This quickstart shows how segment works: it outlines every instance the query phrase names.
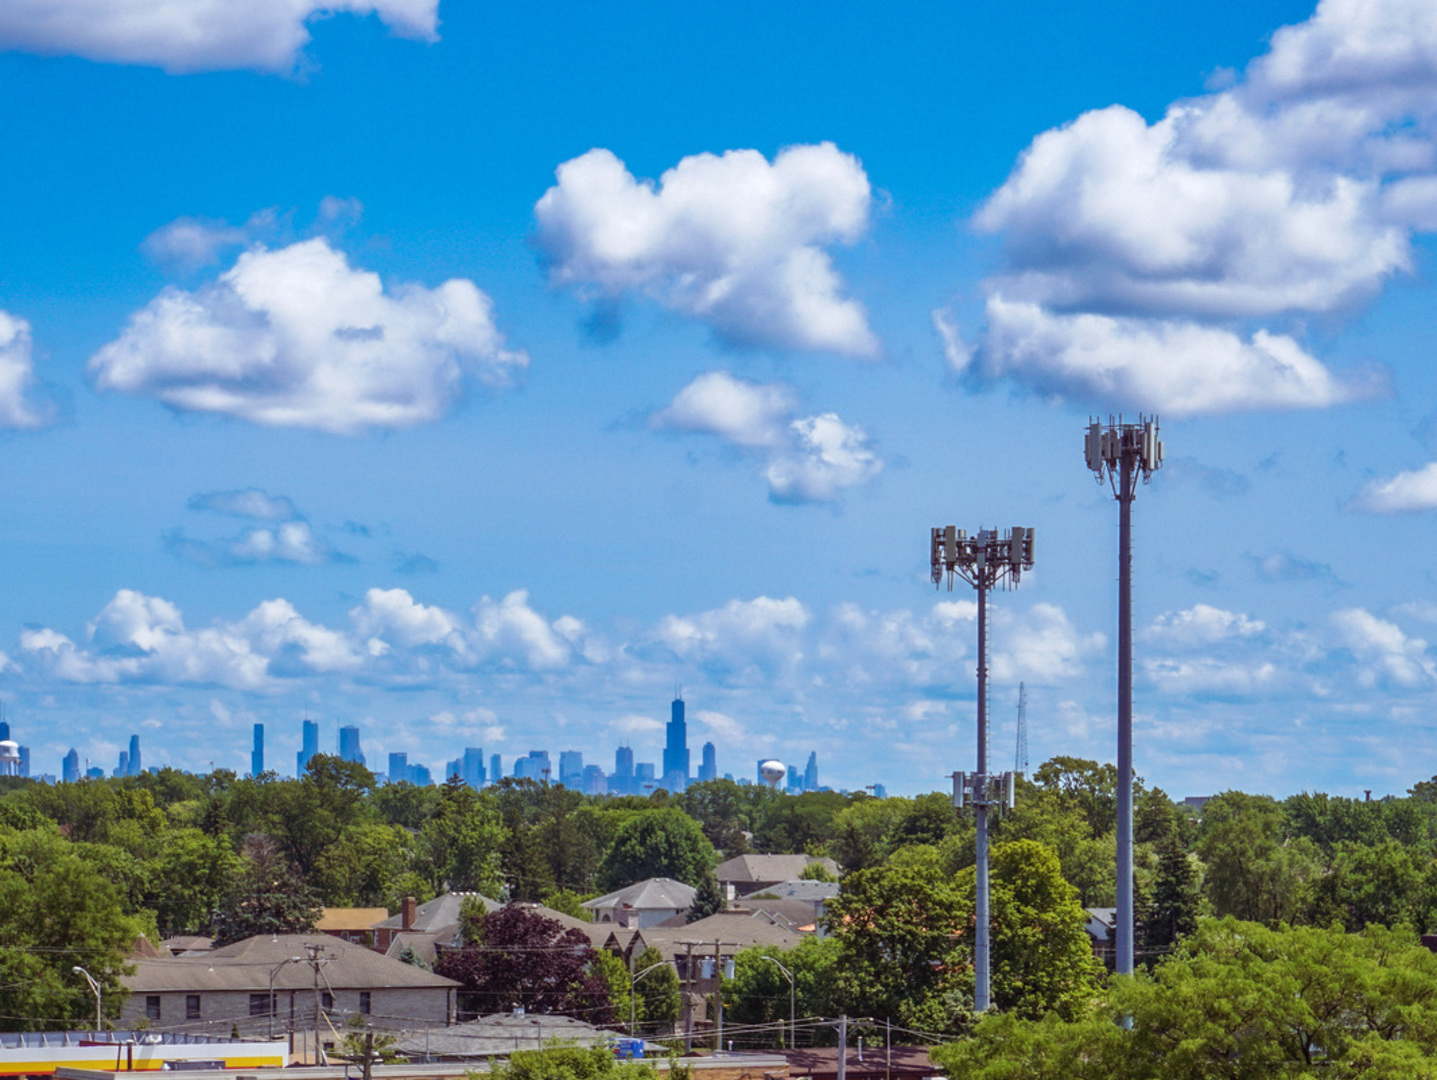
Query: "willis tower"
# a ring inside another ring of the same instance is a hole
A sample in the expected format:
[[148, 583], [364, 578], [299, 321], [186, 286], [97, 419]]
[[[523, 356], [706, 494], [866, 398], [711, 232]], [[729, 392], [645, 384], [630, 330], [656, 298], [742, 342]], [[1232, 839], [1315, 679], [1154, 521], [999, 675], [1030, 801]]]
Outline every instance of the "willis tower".
[[666, 727], [666, 744], [663, 754], [663, 786], [671, 791], [683, 791], [689, 780], [690, 755], [687, 745], [685, 713], [685, 703], [681, 697], [676, 697], [671, 704], [671, 718]]

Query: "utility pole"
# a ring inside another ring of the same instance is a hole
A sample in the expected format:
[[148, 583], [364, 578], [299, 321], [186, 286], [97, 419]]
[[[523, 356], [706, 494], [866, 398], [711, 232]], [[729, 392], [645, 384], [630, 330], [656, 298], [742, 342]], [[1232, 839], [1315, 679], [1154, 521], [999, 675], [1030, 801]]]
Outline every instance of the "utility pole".
[[847, 1031], [848, 1017], [844, 1014], [840, 1017], [839, 1026], [839, 1042], [837, 1064], [836, 1080], [846, 1080], [846, 1063]]
[[1090, 419], [1085, 440], [1085, 461], [1100, 485], [1106, 480], [1120, 504], [1118, 647], [1117, 850], [1116, 971], [1120, 974], [1132, 974], [1134, 962], [1132, 699], [1131, 516], [1135, 481], [1139, 475], [1146, 484], [1161, 466], [1164, 455], [1157, 418], [1140, 415], [1136, 424], [1110, 418], [1107, 425]]
[[692, 985], [693, 981], [692, 951], [697, 942], [682, 942], [685, 949], [685, 967], [683, 985], [683, 998], [685, 1037], [685, 1055], [692, 1054]]
[[965, 531], [951, 526], [932, 529], [930, 550], [931, 580], [938, 586], [946, 579], [950, 591], [957, 577], [969, 583], [977, 592], [977, 772], [970, 777], [954, 772], [954, 805], [960, 808], [971, 801], [976, 821], [975, 928], [974, 960], [975, 974], [974, 1007], [976, 1012], [984, 1012], [990, 1005], [991, 969], [988, 846], [988, 810], [1002, 801], [1012, 808], [1015, 787], [1012, 773], [989, 775], [987, 756], [987, 593], [996, 585], [1016, 587], [1023, 571], [1034, 566], [1035, 529], [1017, 526], [1002, 534], [995, 530], [981, 530], [971, 539]]
[[321, 964], [324, 960], [324, 946], [307, 942], [304, 947], [308, 955], [308, 961], [313, 971], [313, 1000], [315, 1063], [320, 1065], [323, 1056], [320, 1039], [321, 1003], [319, 984]]

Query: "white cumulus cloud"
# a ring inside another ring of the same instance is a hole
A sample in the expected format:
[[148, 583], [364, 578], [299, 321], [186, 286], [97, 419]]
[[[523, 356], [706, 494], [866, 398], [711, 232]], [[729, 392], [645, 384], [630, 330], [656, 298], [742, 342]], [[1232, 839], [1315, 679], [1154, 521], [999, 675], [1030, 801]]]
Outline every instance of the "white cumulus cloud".
[[746, 669], [752, 667], [771, 670], [795, 664], [802, 658], [802, 636], [812, 617], [805, 606], [793, 596], [780, 599], [762, 596], [750, 600], [731, 600], [721, 608], [685, 616], [670, 615], [661, 620], [655, 632], [657, 638], [682, 660], [727, 669]]
[[834, 412], [796, 418], [796, 396], [790, 387], [780, 383], [761, 384], [739, 379], [722, 370], [702, 374], [678, 392], [672, 403], [649, 418], [654, 429], [711, 434], [740, 448], [758, 453], [764, 460], [762, 472], [773, 501], [785, 503], [832, 502], [846, 489], [860, 486], [877, 476], [884, 464], [862, 427], [845, 424]]
[[354, 670], [362, 659], [345, 635], [304, 619], [287, 600], [264, 601], [239, 622], [221, 622], [195, 631], [185, 627], [179, 608], [168, 601], [123, 588], [88, 625], [85, 643], [78, 644], [60, 632], [47, 628], [28, 630], [21, 634], [21, 650], [63, 681], [86, 683], [152, 682], [170, 684], [222, 685], [238, 689], [259, 689], [281, 675], [317, 675]]
[[465, 649], [460, 618], [436, 606], [429, 606], [415, 601], [409, 592], [401, 588], [387, 589], [371, 588], [366, 592], [363, 603], [349, 612], [357, 633], [368, 642], [370, 653], [387, 652], [390, 643], [406, 648], [429, 645], [448, 644], [460, 650]]
[[355, 269], [321, 237], [272, 251], [259, 246], [246, 252], [216, 282], [192, 292], [170, 287], [132, 317], [119, 338], [96, 353], [89, 366], [99, 388], [151, 396], [178, 410], [226, 414], [264, 425], [312, 428], [337, 433], [408, 426], [438, 418], [461, 392], [466, 373], [491, 386], [504, 386], [529, 362], [524, 353], [507, 351], [493, 320], [490, 299], [471, 282], [457, 278], [432, 289], [406, 284], [387, 290], [375, 273]]
[[0, 426], [15, 428], [29, 428], [39, 426], [45, 422], [45, 416], [27, 401], [26, 394], [34, 382], [32, 353], [33, 343], [30, 323], [0, 310]]
[[278, 72], [294, 71], [310, 38], [308, 24], [315, 19], [337, 14], [376, 15], [394, 34], [433, 41], [437, 36], [438, 0], [250, 0], [238, 4], [228, 0], [6, 0], [0, 7], [0, 47], [52, 55], [67, 54], [102, 61], [158, 66], [172, 72], [250, 68]]
[[[1421, 0], [1322, 0], [1311, 20], [1276, 33], [1271, 49], [1228, 89], [1176, 102], [1152, 125], [1122, 105], [1096, 110], [1034, 138], [1010, 176], [973, 218], [977, 229], [999, 235], [1006, 266], [988, 282], [988, 329], [979, 336], [976, 375], [1010, 376], [1048, 392], [1181, 413], [1218, 413], [1250, 408], [1322, 408], [1382, 389], [1372, 378], [1340, 379], [1299, 345], [1292, 332], [1309, 313], [1343, 312], [1370, 299], [1394, 276], [1412, 271], [1412, 232], [1437, 227], [1437, 143], [1433, 139], [1437, 66], [1430, 5]], [[1283, 320], [1284, 327], [1253, 328], [1254, 320]]]
[[862, 428], [846, 424], [833, 412], [794, 420], [790, 427], [794, 437], [791, 448], [775, 457], [763, 472], [769, 484], [771, 497], [777, 502], [828, 502], [834, 500], [842, 490], [861, 485], [879, 474], [883, 466]]
[[1425, 687], [1437, 682], [1437, 666], [1427, 652], [1427, 643], [1422, 639], [1409, 637], [1395, 624], [1380, 618], [1361, 608], [1350, 608], [1337, 611], [1331, 618], [1345, 643], [1365, 666], [1358, 676], [1364, 685], [1374, 685], [1380, 682], [1389, 682], [1403, 688]]
[[1237, 613], [1200, 603], [1189, 609], [1161, 614], [1156, 618], [1146, 632], [1145, 637], [1150, 641], [1176, 647], [1197, 647], [1235, 639], [1252, 638], [1266, 630], [1265, 624], [1242, 613]]
[[783, 149], [771, 163], [753, 149], [687, 156], [655, 182], [637, 180], [611, 151], [597, 148], [558, 167], [557, 182], [537, 203], [538, 238], [555, 283], [577, 286], [611, 298], [637, 292], [710, 325], [720, 338], [733, 344], [833, 351], [854, 356], [872, 356], [879, 347], [860, 304], [843, 295], [843, 283], [826, 248], [855, 242], [867, 228], [872, 197], [868, 179], [857, 159], [829, 143]]
[[671, 403], [651, 417], [650, 426], [656, 429], [713, 434], [742, 447], [765, 448], [780, 445], [785, 439], [789, 420], [795, 409], [795, 396], [791, 388], [779, 383], [759, 384], [737, 378], [725, 371], [714, 371], [700, 375], [679, 391]]
[[1431, 510], [1437, 507], [1437, 461], [1415, 470], [1404, 471], [1388, 479], [1374, 481], [1365, 486], [1355, 501], [1355, 507], [1370, 512], [1388, 514]]
[[988, 302], [982, 362], [987, 375], [1015, 375], [1040, 390], [1057, 394], [1072, 393], [1089, 400], [1118, 400], [1179, 416], [1260, 408], [1321, 407], [1376, 394], [1384, 383], [1375, 377], [1340, 380], [1302, 349], [1292, 337], [1257, 329], [1248, 340], [1229, 330], [1184, 320], [1164, 320], [1089, 314], [1059, 314], [1032, 302], [1013, 302], [994, 296]]

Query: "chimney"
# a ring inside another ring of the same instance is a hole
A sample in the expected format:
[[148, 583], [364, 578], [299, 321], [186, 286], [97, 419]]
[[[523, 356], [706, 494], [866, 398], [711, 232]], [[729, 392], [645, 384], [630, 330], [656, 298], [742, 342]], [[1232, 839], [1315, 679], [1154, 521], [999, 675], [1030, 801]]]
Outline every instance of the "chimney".
[[416, 912], [416, 900], [413, 895], [404, 896], [401, 906], [401, 931], [409, 931], [413, 929]]

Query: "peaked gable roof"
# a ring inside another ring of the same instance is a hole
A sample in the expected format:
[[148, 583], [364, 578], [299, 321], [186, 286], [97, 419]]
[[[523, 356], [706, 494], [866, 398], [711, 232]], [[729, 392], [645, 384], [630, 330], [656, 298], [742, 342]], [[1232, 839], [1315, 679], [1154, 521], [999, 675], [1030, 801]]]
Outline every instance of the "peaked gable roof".
[[719, 881], [737, 884], [783, 882], [799, 878], [804, 870], [812, 863], [821, 863], [837, 876], [837, 864], [830, 859], [820, 859], [804, 854], [751, 854], [734, 857], [720, 864], [714, 871]]
[[691, 906], [697, 893], [696, 888], [670, 878], [661, 877], [644, 880], [597, 898], [584, 902], [581, 906], [589, 911], [623, 907], [641, 910], [686, 910]]

